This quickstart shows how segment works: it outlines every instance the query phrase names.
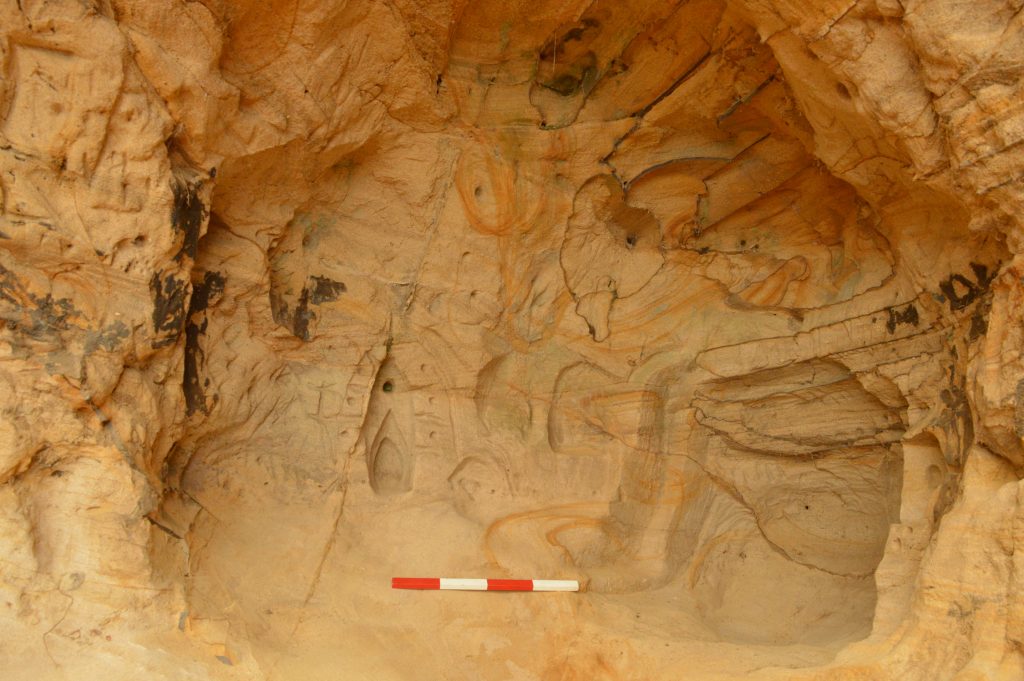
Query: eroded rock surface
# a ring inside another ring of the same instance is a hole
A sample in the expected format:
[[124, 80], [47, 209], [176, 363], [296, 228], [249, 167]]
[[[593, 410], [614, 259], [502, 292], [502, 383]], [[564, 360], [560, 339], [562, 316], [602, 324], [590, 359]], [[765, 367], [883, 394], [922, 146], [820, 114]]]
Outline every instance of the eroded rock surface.
[[[0, 665], [5, 679], [541, 679], [1006, 680], [1024, 678], [1024, 508], [1020, 497], [1024, 458], [1024, 230], [1024, 22], [1020, 0], [724, 0], [567, 2], [0, 0], [0, 384]], [[580, 578], [582, 594], [439, 594], [391, 591], [391, 575]]]

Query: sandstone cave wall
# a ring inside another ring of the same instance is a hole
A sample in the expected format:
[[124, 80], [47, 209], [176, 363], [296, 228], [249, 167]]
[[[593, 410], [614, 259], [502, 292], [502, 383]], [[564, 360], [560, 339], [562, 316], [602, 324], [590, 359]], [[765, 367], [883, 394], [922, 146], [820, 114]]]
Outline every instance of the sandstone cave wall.
[[[500, 2], [0, 1], [0, 312], [4, 318], [0, 455], [0, 662], [25, 678], [117, 678], [129, 665], [164, 678], [327, 678], [340, 663], [356, 678], [476, 678], [609, 679], [672, 678], [685, 668], [702, 678], [1010, 679], [1023, 675], [1019, 479], [1024, 460], [1021, 385], [1022, 31], [1020, 1], [890, 0], [507, 3]], [[578, 601], [407, 603], [379, 587], [383, 575], [429, 573], [569, 574], [589, 589]], [[450, 652], [465, 635], [490, 652], [468, 657]], [[523, 622], [554, 622], [546, 638]]]

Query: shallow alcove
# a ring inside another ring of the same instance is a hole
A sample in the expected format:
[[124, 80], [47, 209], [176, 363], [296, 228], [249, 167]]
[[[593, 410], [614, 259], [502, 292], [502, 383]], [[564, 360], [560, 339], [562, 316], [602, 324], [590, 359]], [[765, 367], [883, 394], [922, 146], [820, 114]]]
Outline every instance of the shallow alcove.
[[[1016, 51], [983, 45], [1015, 45], [1022, 19], [989, 1], [975, 19], [947, 0], [794, 3], [745, 0], [510, 2], [109, 1], [80, 16], [68, 8], [0, 9], [21, 21], [1, 54], [12, 84], [2, 95], [0, 199], [0, 302], [9, 336], [12, 395], [0, 436], [0, 523], [3, 582], [0, 637], [32, 658], [24, 678], [116, 678], [118, 665], [180, 679], [584, 680], [937, 678], [1018, 671], [1019, 598], [1012, 593], [1024, 570], [1014, 551], [1021, 450], [1017, 212]], [[405, 592], [389, 589], [391, 576], [579, 579], [575, 594]], [[119, 47], [103, 53], [84, 26]], [[52, 433], [33, 425], [42, 412], [54, 415]]]
[[[223, 164], [197, 269], [219, 271], [227, 282], [223, 301], [207, 312], [205, 371], [214, 393], [242, 398], [193, 422], [180, 443], [189, 450], [179, 487], [200, 505], [190, 528], [203, 548], [190, 552], [190, 622], [226, 619], [256, 634], [224, 634], [232, 654], [305, 674], [337, 664], [394, 665], [399, 678], [415, 672], [387, 651], [395, 629], [453, 635], [500, 641], [494, 660], [457, 662], [460, 674], [499, 678], [503, 664], [522, 666], [543, 678], [563, 678], [556, 648], [584, 631], [596, 641], [628, 640], [636, 655], [659, 654], [649, 669], [672, 669], [682, 655], [698, 668], [742, 669], [755, 655], [766, 664], [814, 666], [872, 632], [878, 595], [876, 576], [892, 527], [908, 521], [933, 463], [905, 433], [921, 425], [909, 411], [949, 382], [959, 316], [940, 300], [943, 278], [967, 277], [976, 290], [988, 285], [972, 266], [994, 271], [1003, 252], [999, 239], [969, 235], [955, 210], [906, 212], [924, 200], [942, 204], [926, 187], [903, 187], [881, 204], [817, 158], [814, 133], [786, 72], [747, 18], [717, 1], [635, 8], [598, 2], [578, 15], [551, 10], [513, 28], [502, 12], [468, 8], [445, 50], [446, 121], [384, 131], [329, 155], [285, 147]], [[587, 588], [575, 601], [451, 595], [450, 601], [381, 590], [391, 574], [579, 577]], [[857, 102], [830, 84], [828, 105], [856, 117]], [[288, 218], [255, 231], [243, 226], [273, 205]], [[345, 292], [313, 302], [313, 281], [345, 281]], [[301, 188], [278, 168], [290, 164], [310, 178]], [[426, 633], [402, 636], [425, 651], [435, 647]], [[262, 248], [269, 255], [269, 293], [260, 273]], [[531, 661], [514, 651], [523, 644], [542, 653]], [[935, 253], [942, 272], [921, 276]], [[440, 670], [452, 652], [428, 657]]]

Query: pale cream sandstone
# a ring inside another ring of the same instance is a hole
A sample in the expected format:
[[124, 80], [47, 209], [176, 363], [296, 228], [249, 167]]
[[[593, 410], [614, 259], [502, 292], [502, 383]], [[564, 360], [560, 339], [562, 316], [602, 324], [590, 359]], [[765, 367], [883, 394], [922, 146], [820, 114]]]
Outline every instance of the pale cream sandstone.
[[[463, 0], [0, 0], [0, 677], [7, 679], [646, 681], [686, 679], [1007, 681], [1024, 678], [1024, 520], [1020, 480], [1024, 470], [1024, 17], [1021, 0], [597, 0], [470, 2]], [[579, 578], [580, 594], [393, 592], [395, 576]]]

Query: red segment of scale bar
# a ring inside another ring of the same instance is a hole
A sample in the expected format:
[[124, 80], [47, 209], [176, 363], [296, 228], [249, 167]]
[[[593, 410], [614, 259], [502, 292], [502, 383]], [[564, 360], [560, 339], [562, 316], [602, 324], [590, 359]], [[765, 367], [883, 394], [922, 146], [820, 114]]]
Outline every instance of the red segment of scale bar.
[[487, 591], [533, 591], [533, 580], [511, 579], [487, 579]]
[[440, 589], [440, 578], [410, 578], [396, 577], [392, 579], [392, 589], [413, 589], [436, 590]]

